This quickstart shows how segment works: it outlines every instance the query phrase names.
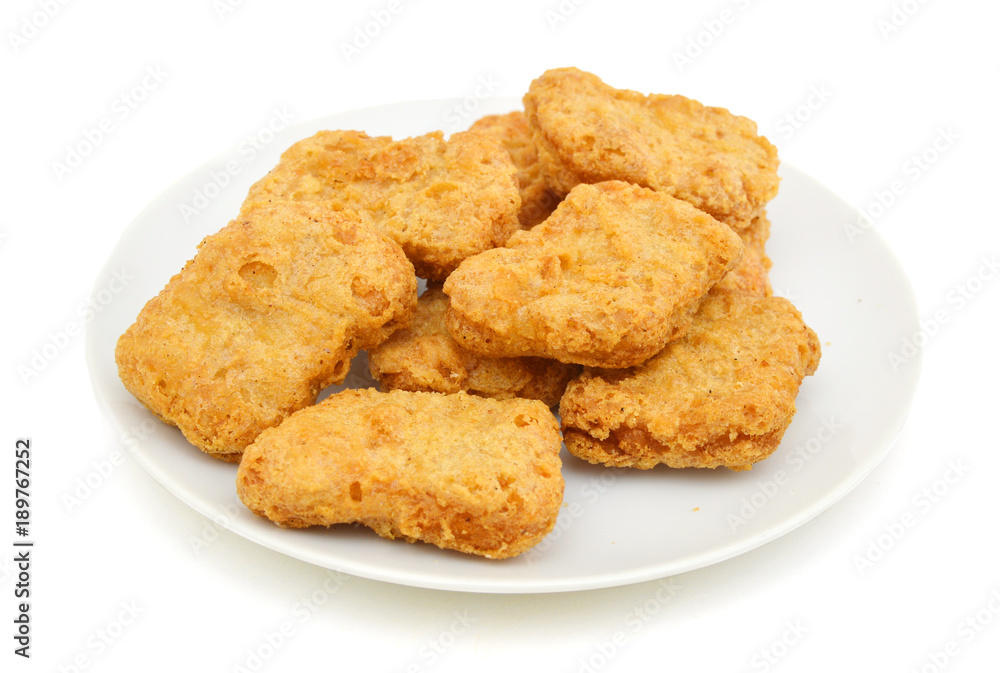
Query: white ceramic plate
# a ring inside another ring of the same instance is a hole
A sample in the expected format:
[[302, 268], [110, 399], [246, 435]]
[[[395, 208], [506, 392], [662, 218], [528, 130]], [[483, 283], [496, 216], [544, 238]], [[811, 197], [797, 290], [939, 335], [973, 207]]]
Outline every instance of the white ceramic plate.
[[[132, 278], [88, 326], [87, 354], [97, 400], [136, 460], [179, 500], [244, 537], [294, 558], [354, 575], [420, 587], [496, 593], [553, 592], [615, 586], [669, 576], [728, 559], [766, 543], [809, 521], [854, 488], [886, 455], [904, 423], [919, 374], [919, 356], [903, 362], [888, 357], [918, 330], [916, 306], [908, 280], [876, 232], [845, 229], [857, 223], [857, 212], [800, 171], [783, 165], [780, 194], [768, 209], [773, 231], [768, 246], [775, 292], [791, 298], [820, 337], [824, 351], [817, 375], [806, 379], [797, 400], [798, 412], [775, 455], [747, 472], [680, 470], [621, 471], [595, 467], [564, 454], [565, 503], [555, 529], [538, 547], [514, 559], [495, 561], [444, 551], [430, 545], [384, 540], [363, 527], [343, 526], [330, 529], [284, 530], [248, 512], [235, 496], [235, 465], [218, 462], [189, 445], [177, 430], [158, 422], [120, 385], [113, 357], [114, 344], [142, 307], [194, 253], [197, 242], [224, 226], [237, 212], [249, 186], [272, 167], [285, 147], [321, 129], [358, 129], [399, 138], [470, 123], [482, 114], [519, 108], [517, 99], [418, 101], [353, 111], [259, 135], [257, 152], [240, 147], [191, 173], [150, 204], [125, 232], [95, 284], [95, 293], [106, 289], [116, 273]], [[370, 385], [363, 357], [354, 362], [347, 385]]]

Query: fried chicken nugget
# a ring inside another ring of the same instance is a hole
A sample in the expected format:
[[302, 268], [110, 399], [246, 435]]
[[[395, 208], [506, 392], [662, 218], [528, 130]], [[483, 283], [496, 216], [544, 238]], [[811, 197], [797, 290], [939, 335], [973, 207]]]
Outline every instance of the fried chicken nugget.
[[448, 330], [460, 345], [474, 352], [491, 357], [544, 357], [570, 363], [616, 368], [634, 366], [660, 351], [667, 343], [683, 334], [704, 295], [738, 259], [742, 246], [739, 236], [710, 216], [669, 195], [622, 182], [615, 181], [575, 187], [550, 218], [530, 230], [517, 232], [504, 246], [467, 259], [443, 285], [452, 302], [446, 317]]
[[594, 75], [572, 67], [549, 70], [532, 82], [523, 101], [545, 180], [557, 194], [565, 194], [578, 183], [594, 183], [607, 180], [623, 180], [665, 192], [690, 203], [737, 230], [744, 229], [778, 190], [778, 159], [775, 147], [759, 134], [753, 121], [678, 95], [645, 94], [612, 88]]
[[646, 363], [629, 370], [587, 370], [569, 385], [559, 405], [565, 442], [570, 453], [595, 464], [646, 469], [662, 463], [674, 468], [723, 466], [736, 470], [746, 470], [775, 451], [796, 410], [794, 401], [803, 378], [816, 370], [821, 356], [818, 336], [802, 321], [800, 312], [784, 298], [712, 292], [702, 305], [689, 332]]
[[738, 232], [743, 243], [743, 254], [737, 265], [726, 274], [712, 290], [717, 291], [727, 291], [744, 293], [762, 297], [771, 296], [772, 290], [769, 273], [772, 263], [765, 251], [765, 244], [770, 232], [770, 222], [764, 212], [752, 221], [749, 227]]
[[495, 138], [483, 133], [458, 132], [445, 141], [441, 132], [395, 141], [389, 137], [371, 137], [359, 131], [322, 131], [287, 148], [275, 169], [252, 186], [243, 207], [279, 200], [322, 202], [336, 209], [354, 210], [366, 213], [384, 233], [401, 246], [420, 277], [442, 281], [464, 258], [503, 244], [518, 227], [519, 196], [516, 169], [509, 155]]
[[217, 233], [203, 240], [195, 257], [141, 311], [135, 323], [119, 338], [115, 351], [120, 377], [127, 389], [164, 422], [177, 426], [192, 444], [222, 460], [235, 461], [258, 434], [296, 410], [314, 402], [323, 387], [344, 381], [351, 359], [360, 349], [376, 346], [407, 321], [416, 304], [416, 279], [412, 267], [396, 244], [358, 218], [310, 204], [282, 203], [246, 211]]
[[488, 115], [474, 122], [469, 130], [487, 133], [498, 139], [510, 155], [517, 170], [521, 203], [519, 218], [521, 228], [528, 229], [544, 220], [552, 213], [561, 199], [547, 187], [538, 163], [538, 153], [533, 141], [531, 128], [522, 110], [500, 115]]
[[265, 432], [247, 449], [237, 472], [238, 495], [251, 511], [287, 528], [359, 522], [384, 537], [427, 542], [444, 548], [498, 559], [512, 557], [535, 545], [552, 530], [562, 503], [564, 487], [559, 452], [561, 443], [556, 418], [541, 401], [520, 399], [494, 400], [469, 395], [347, 389], [289, 417], [278, 427]]
[[429, 286], [418, 300], [416, 311], [409, 325], [397, 331], [385, 342], [368, 353], [371, 374], [385, 390], [399, 390], [451, 393], [462, 391], [497, 399], [516, 397], [540, 400], [550, 407], [557, 405], [569, 380], [579, 373], [579, 366], [536, 357], [514, 358], [491, 358], [477, 355], [459, 346], [446, 330], [445, 317], [450, 301], [439, 285]]

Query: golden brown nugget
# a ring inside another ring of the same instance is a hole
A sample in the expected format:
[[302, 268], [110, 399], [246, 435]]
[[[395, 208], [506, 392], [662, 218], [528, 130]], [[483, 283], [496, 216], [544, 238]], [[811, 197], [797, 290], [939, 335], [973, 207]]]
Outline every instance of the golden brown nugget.
[[800, 313], [786, 299], [713, 292], [703, 304], [686, 336], [668, 345], [659, 355], [631, 370], [587, 370], [569, 385], [559, 407], [565, 440], [569, 452], [594, 464], [647, 469], [662, 463], [674, 468], [723, 466], [742, 471], [774, 452], [795, 412], [794, 401], [804, 376], [814, 373], [820, 358], [820, 344], [814, 332], [802, 322]]
[[314, 403], [321, 389], [342, 381], [357, 350], [377, 345], [408, 319], [416, 303], [416, 280], [413, 269], [397, 245], [356, 218], [308, 204], [285, 203], [246, 211], [219, 232], [203, 240], [196, 255], [141, 311], [135, 323], [119, 338], [115, 352], [120, 376], [127, 389], [164, 422], [178, 426], [191, 443], [215, 457], [234, 462], [257, 435], [299, 408]]
[[765, 212], [752, 220], [749, 227], [738, 232], [743, 243], [743, 254], [738, 264], [726, 274], [712, 290], [738, 292], [763, 297], [772, 295], [769, 273], [772, 263], [765, 251], [765, 245], [771, 226]]
[[496, 139], [484, 133], [458, 132], [445, 141], [441, 132], [395, 141], [389, 137], [371, 137], [359, 131], [322, 131], [286, 149], [275, 169], [252, 186], [243, 207], [277, 200], [316, 201], [338, 210], [353, 210], [366, 213], [384, 233], [401, 246], [420, 277], [442, 281], [464, 258], [503, 244], [518, 227], [519, 194], [515, 168], [510, 157]]
[[660, 192], [616, 181], [575, 187], [550, 218], [530, 230], [517, 232], [504, 246], [466, 260], [443, 285], [452, 302], [446, 318], [448, 330], [461, 346], [489, 357], [544, 357], [570, 363], [607, 367], [629, 367], [646, 360], [684, 332], [703, 296], [739, 258], [742, 245], [734, 231], [687, 203]]
[[778, 192], [777, 151], [769, 141], [758, 134], [755, 122], [718, 107], [708, 107], [680, 95], [644, 95], [635, 91], [615, 89], [592, 74], [573, 68], [549, 70], [531, 83], [523, 102], [546, 183], [558, 194], [566, 194], [575, 184], [621, 179], [664, 192], [688, 202], [737, 230], [744, 228]]
[[238, 496], [254, 512], [288, 528], [358, 522], [384, 537], [426, 542], [448, 549], [495, 558], [513, 557], [533, 546], [552, 530], [562, 503], [564, 487], [559, 454], [561, 442], [556, 419], [544, 404], [536, 400], [493, 400], [460, 393], [453, 395], [398, 391], [385, 393], [367, 389], [343, 391], [289, 417], [277, 428], [264, 432], [247, 450], [239, 467], [237, 481]]
[[561, 199], [547, 187], [538, 163], [538, 154], [532, 138], [531, 128], [522, 110], [500, 115], [489, 115], [477, 120], [469, 130], [487, 133], [498, 139], [510, 155], [517, 170], [521, 203], [519, 217], [521, 228], [528, 229], [546, 219], [554, 210]]
[[459, 346], [446, 330], [445, 317], [450, 301], [439, 285], [430, 285], [419, 298], [413, 318], [407, 326], [397, 331], [385, 342], [368, 353], [370, 372], [384, 390], [399, 390], [437, 392], [450, 394], [462, 391], [497, 399], [516, 397], [540, 400], [551, 407], [558, 403], [569, 380], [579, 373], [579, 367], [541, 358], [491, 358], [477, 355]]

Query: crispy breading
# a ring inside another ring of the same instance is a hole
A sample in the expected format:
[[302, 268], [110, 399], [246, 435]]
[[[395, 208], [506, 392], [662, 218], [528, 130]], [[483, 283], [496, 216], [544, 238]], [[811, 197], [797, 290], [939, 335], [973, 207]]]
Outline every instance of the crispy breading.
[[560, 199], [546, 184], [539, 167], [537, 150], [533, 142], [531, 128], [522, 110], [500, 115], [488, 115], [474, 122], [469, 130], [487, 133], [498, 139], [510, 155], [517, 170], [521, 203], [519, 217], [521, 228], [528, 229], [544, 220], [553, 212]]
[[287, 148], [276, 167], [251, 187], [243, 208], [277, 200], [316, 201], [338, 210], [353, 210], [366, 213], [383, 232], [400, 245], [422, 279], [443, 280], [464, 258], [503, 244], [518, 227], [517, 214], [520, 206], [516, 170], [509, 155], [495, 138], [484, 133], [458, 132], [445, 141], [441, 132], [395, 141], [389, 137], [371, 137], [359, 131], [322, 131]]
[[459, 346], [446, 330], [445, 317], [450, 301], [439, 285], [430, 285], [419, 298], [413, 318], [407, 326], [397, 331], [384, 343], [368, 352], [370, 372], [384, 390], [400, 390], [452, 393], [462, 391], [497, 399], [516, 397], [539, 399], [552, 408], [558, 403], [569, 380], [579, 373], [579, 367], [552, 360], [534, 357], [514, 358], [491, 358], [478, 355]]
[[620, 181], [576, 186], [549, 219], [530, 230], [517, 232], [504, 246], [467, 259], [443, 285], [452, 302], [447, 315], [447, 329], [462, 347], [490, 357], [538, 356], [591, 366], [624, 367], [634, 366], [660, 351], [668, 342], [682, 335], [703, 296], [738, 259], [743, 244], [732, 230], [691, 205], [667, 195]]
[[285, 202], [246, 211], [219, 232], [202, 240], [195, 255], [144, 308], [116, 345], [116, 359], [122, 382], [142, 403], [165, 422], [178, 426], [191, 443], [215, 457], [234, 462], [260, 432], [277, 424], [290, 413], [314, 402], [322, 388], [344, 380], [351, 358], [361, 349], [377, 346], [408, 319], [416, 304], [416, 280], [413, 268], [397, 245], [355, 216], [334, 212], [316, 205]]
[[561, 443], [556, 418], [541, 401], [520, 399], [494, 400], [470, 395], [348, 389], [289, 417], [279, 427], [265, 432], [247, 449], [237, 473], [238, 496], [254, 512], [288, 528], [358, 522], [384, 537], [426, 542], [448, 549], [495, 558], [513, 557], [538, 543], [553, 528], [562, 503], [564, 487], [559, 452]]
[[739, 292], [764, 297], [773, 294], [769, 274], [772, 263], [765, 251], [765, 244], [769, 236], [770, 222], [765, 213], [761, 213], [749, 226], [738, 233], [743, 243], [743, 254], [737, 265], [726, 274], [712, 290]]
[[565, 194], [578, 183], [594, 183], [607, 180], [623, 180], [665, 192], [689, 202], [737, 230], [746, 227], [778, 190], [778, 159], [775, 147], [758, 133], [755, 122], [718, 107], [709, 107], [680, 95], [645, 94], [612, 88], [594, 75], [575, 68], [551, 69], [532, 82], [523, 101], [545, 180], [557, 194]]
[[587, 370], [569, 385], [559, 407], [565, 441], [570, 453], [595, 464], [646, 469], [662, 463], [672, 467], [724, 467], [743, 471], [775, 451], [796, 410], [794, 401], [803, 378], [816, 370], [821, 356], [817, 335], [804, 323], [798, 310], [784, 298], [712, 292], [701, 306], [688, 333], [641, 366], [626, 370]]

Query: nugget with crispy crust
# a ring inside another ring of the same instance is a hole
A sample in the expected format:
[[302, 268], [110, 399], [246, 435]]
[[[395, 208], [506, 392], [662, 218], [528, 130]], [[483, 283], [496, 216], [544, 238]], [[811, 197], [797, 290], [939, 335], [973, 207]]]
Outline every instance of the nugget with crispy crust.
[[462, 391], [497, 399], [516, 397], [538, 399], [551, 407], [557, 405], [569, 380], [579, 373], [579, 367], [552, 360], [534, 357], [516, 358], [491, 358], [478, 355], [459, 346], [446, 330], [445, 317], [449, 301], [439, 285], [429, 286], [419, 298], [411, 323], [396, 332], [384, 343], [368, 352], [370, 372], [384, 390], [400, 390], [452, 393]]
[[275, 169], [251, 187], [243, 208], [277, 200], [316, 201], [335, 209], [352, 210], [367, 213], [381, 230], [401, 246], [420, 277], [442, 281], [464, 258], [503, 244], [518, 227], [519, 194], [515, 167], [510, 157], [496, 139], [484, 133], [458, 132], [445, 141], [441, 132], [395, 141], [388, 137], [371, 137], [358, 131], [322, 131], [287, 148]]
[[144, 308], [116, 345], [116, 358], [120, 376], [127, 389], [163, 421], [178, 426], [191, 443], [215, 457], [235, 461], [258, 434], [296, 410], [314, 402], [322, 388], [343, 381], [354, 353], [376, 345], [409, 319], [416, 302], [416, 279], [412, 267], [396, 244], [358, 218], [310, 204], [282, 203], [246, 211], [217, 233], [203, 240], [195, 257]]
[[738, 232], [743, 243], [743, 254], [737, 265], [726, 274], [712, 290], [738, 292], [763, 297], [772, 295], [769, 273], [772, 263], [765, 251], [765, 244], [769, 236], [770, 224], [765, 212], [752, 220], [750, 226]]
[[689, 202], [737, 230], [744, 228], [778, 192], [777, 149], [765, 138], [758, 134], [755, 122], [717, 107], [708, 107], [680, 95], [644, 95], [635, 91], [614, 89], [592, 74], [573, 68], [551, 69], [532, 82], [523, 102], [547, 184], [558, 194], [565, 194], [578, 183], [594, 183], [606, 180], [623, 180], [661, 191]]
[[502, 115], [489, 115], [477, 120], [469, 130], [487, 133], [498, 139], [510, 155], [517, 170], [521, 203], [519, 218], [521, 227], [526, 229], [530, 228], [547, 218], [558, 204], [560, 198], [547, 187], [538, 163], [538, 154], [534, 144], [530, 125], [522, 111], [515, 111]]
[[726, 467], [743, 471], [775, 451], [796, 410], [794, 401], [804, 376], [814, 373], [820, 358], [820, 344], [814, 332], [804, 324], [799, 313], [787, 299], [712, 292], [702, 305], [688, 333], [641, 366], [626, 370], [587, 370], [569, 385], [559, 405], [565, 441], [570, 453], [595, 464], [646, 469], [662, 463], [672, 467]]
[[288, 528], [358, 522], [367, 526], [383, 537], [428, 542], [443, 548], [494, 558], [513, 557], [538, 543], [554, 526], [563, 497], [558, 423], [548, 407], [536, 400], [496, 400], [467, 395], [395, 391], [386, 393], [368, 389], [343, 391], [289, 417], [278, 427], [264, 432], [245, 452], [237, 474], [238, 497], [254, 512]]
[[665, 194], [622, 182], [613, 181], [594, 185], [583, 184], [574, 188], [549, 219], [530, 230], [517, 232], [504, 246], [466, 260], [443, 285], [452, 302], [447, 315], [447, 329], [461, 346], [490, 357], [536, 356], [592, 366], [633, 367], [661, 350], [668, 342], [682, 335], [703, 296], [737, 260], [743, 246], [734, 231], [686, 203]]

